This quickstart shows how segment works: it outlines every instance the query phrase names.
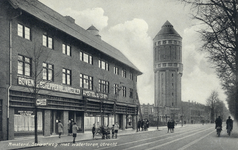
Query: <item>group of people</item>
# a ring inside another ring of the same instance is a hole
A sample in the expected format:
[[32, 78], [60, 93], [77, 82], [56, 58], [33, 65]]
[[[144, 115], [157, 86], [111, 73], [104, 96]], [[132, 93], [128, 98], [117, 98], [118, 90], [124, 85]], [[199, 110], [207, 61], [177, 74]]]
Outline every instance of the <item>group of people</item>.
[[174, 131], [175, 121], [171, 119], [169, 119], [168, 123], [167, 121], [167, 126], [168, 130], [167, 133], [170, 133], [168, 132], [173, 133]]
[[[229, 132], [227, 131], [232, 131], [233, 127], [233, 121], [230, 116], [229, 116], [227, 120], [226, 121], [226, 125], [227, 133]], [[221, 127], [222, 129], [222, 120], [220, 116], [218, 116], [218, 117], [215, 121], [215, 129], [217, 129], [217, 127]]]
[[98, 127], [96, 128], [94, 123], [92, 129], [93, 139], [95, 138], [95, 134], [99, 133], [100, 131], [102, 135], [102, 137], [103, 139], [108, 138], [110, 138], [110, 133], [112, 133], [112, 138], [115, 138], [113, 137], [117, 138], [117, 134], [118, 134], [119, 127], [118, 123], [115, 123], [115, 125], [112, 125], [111, 129], [110, 127], [107, 126], [109, 125], [105, 126]]
[[149, 126], [149, 120], [147, 119], [141, 119], [143, 120], [139, 119], [139, 121], [137, 123], [137, 131], [140, 131], [140, 127], [142, 132], [143, 130], [146, 131], [148, 130]]
[[[77, 136], [77, 132], [79, 128], [78, 127], [76, 124], [77, 123], [72, 121], [74, 120], [69, 120], [68, 127], [68, 135], [71, 135], [72, 133], [73, 137], [73, 143], [75, 143], [75, 140]], [[58, 130], [59, 138], [61, 138], [61, 134], [63, 133], [63, 127], [64, 127], [60, 119], [58, 122]]]

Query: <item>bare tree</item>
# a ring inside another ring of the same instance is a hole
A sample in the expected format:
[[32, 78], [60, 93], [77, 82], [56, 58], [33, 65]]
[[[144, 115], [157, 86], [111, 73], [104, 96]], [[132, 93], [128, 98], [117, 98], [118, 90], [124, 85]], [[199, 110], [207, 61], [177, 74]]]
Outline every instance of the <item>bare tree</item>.
[[204, 43], [201, 49], [209, 53], [208, 59], [213, 63], [216, 70], [218, 76], [221, 80], [223, 88], [227, 91], [234, 89], [236, 94], [232, 100], [236, 106], [236, 108], [229, 107], [229, 109], [236, 109], [230, 111], [234, 113], [235, 117], [238, 121], [238, 86], [237, 88], [238, 82], [238, 4], [237, 0], [180, 0], [187, 4], [191, 4], [193, 12], [192, 17], [200, 22], [205, 26], [199, 32]]
[[208, 104], [206, 105], [210, 107], [210, 111], [211, 115], [210, 116], [211, 122], [215, 122], [214, 121], [215, 114], [216, 106], [219, 100], [218, 95], [219, 94], [215, 91], [212, 91], [211, 95], [209, 97], [206, 102]]

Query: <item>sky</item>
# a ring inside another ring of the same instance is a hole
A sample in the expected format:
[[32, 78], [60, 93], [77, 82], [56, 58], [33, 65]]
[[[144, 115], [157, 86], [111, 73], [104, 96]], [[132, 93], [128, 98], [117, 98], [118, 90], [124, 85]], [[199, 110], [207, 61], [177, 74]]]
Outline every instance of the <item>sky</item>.
[[137, 82], [139, 99], [141, 104], [154, 104], [154, 83], [153, 60], [153, 39], [160, 30], [163, 24], [168, 20], [183, 39], [182, 42], [182, 61], [183, 65], [182, 88], [182, 101], [191, 101], [203, 104], [205, 104], [212, 91], [217, 91], [220, 99], [226, 103], [226, 96], [220, 85], [220, 81], [217, 77], [212, 65], [206, 58], [207, 54], [200, 50], [202, 44], [198, 32], [201, 26], [199, 23], [191, 19], [191, 10], [189, 6], [186, 6], [177, 0], [66, 0], [39, 0], [47, 6], [64, 16], [69, 16], [73, 17], [78, 25], [85, 29], [93, 25], [98, 29], [101, 36], [101, 39], [121, 51], [143, 74], [139, 76]]

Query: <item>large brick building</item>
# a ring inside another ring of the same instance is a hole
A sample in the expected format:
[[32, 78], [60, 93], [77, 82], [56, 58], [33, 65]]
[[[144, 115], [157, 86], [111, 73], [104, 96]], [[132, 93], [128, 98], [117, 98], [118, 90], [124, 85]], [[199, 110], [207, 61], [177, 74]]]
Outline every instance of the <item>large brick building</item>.
[[[34, 116], [37, 114], [38, 130], [38, 132], [46, 136], [57, 133], [57, 123], [60, 119], [64, 125], [64, 134], [67, 134], [67, 124], [70, 119], [76, 122], [82, 132], [91, 128], [93, 123], [112, 126], [115, 122], [119, 122], [120, 128], [124, 129], [127, 125], [127, 118], [131, 118], [134, 127], [138, 110], [137, 87], [137, 76], [142, 74], [120, 51], [102, 40], [96, 28], [92, 26], [86, 30], [75, 24], [74, 19], [69, 16], [63, 16], [36, 0], [1, 0], [0, 3], [0, 46], [0, 61], [1, 65], [0, 70], [0, 135], [3, 140], [11, 139], [20, 134], [33, 134], [34, 130]], [[35, 112], [35, 105], [37, 105], [37, 113]], [[33, 93], [34, 87], [36, 87], [36, 91]]]

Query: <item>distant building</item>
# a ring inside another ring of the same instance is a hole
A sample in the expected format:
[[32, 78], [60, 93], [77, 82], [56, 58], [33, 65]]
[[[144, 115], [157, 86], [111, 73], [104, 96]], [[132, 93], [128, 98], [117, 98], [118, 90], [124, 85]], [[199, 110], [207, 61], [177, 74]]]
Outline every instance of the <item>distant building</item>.
[[179, 119], [179, 116], [181, 104], [181, 78], [183, 73], [182, 54], [182, 37], [177, 33], [172, 24], [167, 20], [162, 27], [153, 40], [153, 47], [154, 47], [153, 51], [154, 63], [154, 87], [155, 93], [154, 100], [155, 106], [158, 110], [160, 119], [164, 117], [168, 118]]

